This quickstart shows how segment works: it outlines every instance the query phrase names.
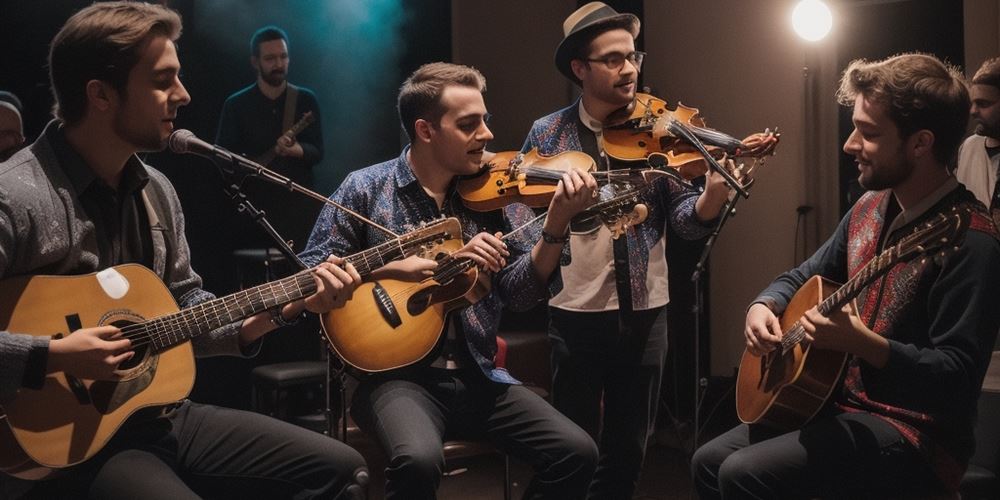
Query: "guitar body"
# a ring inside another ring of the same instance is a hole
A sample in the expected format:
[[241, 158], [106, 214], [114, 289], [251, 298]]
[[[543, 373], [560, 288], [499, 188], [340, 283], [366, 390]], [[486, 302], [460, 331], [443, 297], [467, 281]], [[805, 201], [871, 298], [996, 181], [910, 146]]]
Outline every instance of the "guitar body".
[[[800, 427], [814, 417], [825, 403], [838, 383], [847, 359], [847, 353], [813, 348], [800, 341], [782, 356], [779, 348], [761, 357], [745, 351], [741, 359], [736, 388], [736, 404], [738, 416], [743, 423], [760, 424], [783, 430], [791, 430]], [[782, 332], [787, 332], [810, 309], [837, 290], [837, 285], [819, 276], [813, 276], [794, 295], [780, 320]]]
[[[21, 389], [13, 401], [4, 406], [6, 425], [0, 425], [0, 469], [9, 474], [28, 479], [44, 478], [45, 470], [70, 466], [84, 461], [99, 451], [127, 418], [140, 408], [171, 403], [185, 398], [193, 386], [195, 370], [193, 352], [189, 341], [156, 353], [144, 347], [135, 347], [136, 356], [118, 368], [122, 379], [116, 382], [77, 379], [60, 372], [48, 375], [41, 390]], [[0, 330], [49, 337], [69, 335], [75, 329], [113, 324], [119, 327], [176, 312], [178, 308], [170, 292], [153, 272], [139, 265], [122, 265], [99, 273], [77, 276], [40, 276], [15, 278], [4, 281], [0, 290]], [[111, 277], [111, 284], [126, 285], [110, 292], [119, 297], [113, 298], [102, 286], [100, 276]]]
[[[473, 269], [443, 284], [431, 279], [415, 282], [389, 279], [363, 283], [354, 292], [352, 298], [342, 308], [334, 309], [321, 315], [323, 329], [333, 351], [349, 365], [366, 372], [380, 372], [404, 367], [420, 361], [433, 351], [445, 327], [445, 317], [448, 311], [475, 302], [478, 282], [478, 272]], [[444, 244], [459, 249], [463, 243], [459, 240], [450, 240]]]

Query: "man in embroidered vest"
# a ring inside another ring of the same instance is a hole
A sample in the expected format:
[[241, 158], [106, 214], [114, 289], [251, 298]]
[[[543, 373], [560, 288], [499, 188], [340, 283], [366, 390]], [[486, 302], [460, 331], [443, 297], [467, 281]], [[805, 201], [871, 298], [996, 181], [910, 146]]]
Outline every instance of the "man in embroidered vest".
[[1000, 321], [996, 298], [1000, 292], [1000, 244], [984, 206], [948, 173], [968, 121], [969, 94], [958, 72], [930, 55], [905, 54], [877, 62], [855, 61], [845, 70], [838, 93], [840, 104], [853, 106], [854, 129], [842, 148], [857, 161], [860, 185], [868, 189], [840, 223], [835, 233], [817, 252], [797, 268], [779, 276], [748, 308], [745, 331], [746, 349], [758, 355], [774, 350], [783, 338], [778, 319], [796, 290], [814, 274], [843, 284], [882, 251], [938, 215], [959, 208], [971, 222], [960, 243], [942, 256], [897, 263], [863, 290], [854, 303], [823, 317], [814, 306], [800, 320], [812, 349], [829, 349], [849, 355], [843, 378], [820, 413], [799, 430], [784, 433], [757, 425], [740, 425], [698, 449], [692, 461], [694, 479], [701, 498], [903, 498], [933, 495], [954, 496], [974, 446], [973, 432], [976, 404]]
[[[219, 118], [216, 143], [229, 150], [268, 164], [264, 166], [279, 173], [308, 188], [313, 188], [313, 168], [323, 159], [324, 151], [319, 102], [314, 92], [307, 88], [291, 84], [287, 79], [290, 63], [288, 34], [277, 26], [264, 26], [254, 33], [250, 41], [251, 54], [250, 61], [257, 75], [255, 83], [228, 96]], [[294, 242], [297, 249], [302, 249], [320, 207], [318, 203], [302, 195], [265, 182], [251, 179], [243, 185], [252, 204], [264, 210], [281, 236]], [[272, 246], [271, 241], [244, 217], [237, 221], [236, 241], [239, 246]], [[313, 122], [292, 138], [284, 134], [310, 112]]]
[[[155, 272], [182, 309], [214, 300], [192, 268], [181, 205], [171, 184], [163, 174], [143, 163], [136, 153], [163, 150], [179, 110], [191, 100], [179, 77], [181, 67], [174, 42], [181, 32], [181, 18], [164, 6], [139, 2], [93, 3], [70, 18], [52, 41], [49, 62], [57, 116], [34, 143], [0, 164], [0, 279], [37, 275], [76, 275], [94, 273], [123, 263], [142, 264]], [[127, 418], [103, 449], [86, 462], [65, 469], [54, 479], [32, 484], [31, 498], [151, 498], [170, 499], [227, 496], [239, 498], [363, 498], [363, 482], [367, 477], [362, 456], [341, 442], [260, 414], [183, 401], [171, 405], [142, 408]], [[119, 364], [142, 355], [142, 339], [128, 336], [113, 323], [96, 326], [85, 318], [128, 313], [131, 302], [122, 301], [121, 310], [72, 312], [75, 297], [67, 296], [65, 337], [51, 339], [45, 335], [0, 331], [0, 404], [10, 409], [25, 393], [53, 386], [53, 373], [84, 379], [122, 381], [137, 375], [118, 370]], [[341, 270], [342, 259], [320, 259], [313, 275], [318, 291], [309, 297], [194, 336], [191, 342], [196, 356], [252, 356], [260, 350], [261, 337], [306, 309], [319, 314], [344, 304], [360, 278], [350, 265]], [[60, 408], [55, 403], [98, 405], [96, 385], [76, 398], [58, 397], [51, 408], [36, 408], [39, 418]], [[0, 498], [16, 498], [26, 484], [0, 474]], [[122, 281], [94, 277], [100, 283], [117, 283], [102, 288], [112, 298], [120, 297]], [[182, 373], [165, 362], [161, 361], [143, 373], [159, 370], [179, 377]], [[65, 446], [77, 448], [90, 445], [75, 436]], [[136, 288], [128, 292], [143, 298], [148, 291]], [[8, 465], [12, 452], [5, 448], [2, 463]], [[21, 304], [17, 307], [43, 307], [47, 304]], [[117, 276], [112, 268], [100, 276]]]
[[984, 62], [972, 78], [970, 91], [972, 103], [970, 114], [976, 125], [975, 134], [965, 140], [959, 150], [957, 168], [955, 174], [958, 180], [974, 193], [978, 199], [989, 207], [995, 223], [1000, 223], [1000, 190], [996, 189], [1000, 177], [997, 172], [1000, 167], [1000, 58], [994, 58]]
[[[350, 173], [331, 199], [400, 235], [443, 216], [459, 218], [466, 244], [453, 256], [472, 259], [490, 278], [492, 291], [476, 303], [449, 315], [441, 329], [411, 333], [436, 336], [445, 329], [441, 353], [411, 367], [366, 376], [356, 391], [350, 411], [362, 430], [378, 441], [389, 460], [386, 470], [386, 499], [434, 499], [443, 469], [442, 441], [450, 437], [488, 439], [505, 452], [531, 465], [537, 471], [523, 498], [581, 499], [596, 464], [596, 448], [589, 435], [532, 391], [524, 387], [497, 364], [497, 331], [503, 305], [522, 311], [545, 299], [547, 279], [559, 262], [560, 246], [537, 239], [537, 232], [512, 231], [534, 217], [525, 205], [513, 204], [501, 212], [474, 212], [463, 205], [456, 190], [456, 177], [480, 171], [485, 146], [493, 136], [486, 123], [485, 78], [474, 68], [446, 63], [421, 65], [401, 86], [398, 99], [398, 114], [410, 141], [398, 158]], [[334, 251], [349, 255], [387, 240], [386, 234], [337, 208], [327, 207], [320, 214], [302, 259], [309, 264]], [[591, 204], [596, 181], [588, 174], [572, 171], [562, 176], [542, 227], [549, 234], [564, 234], [572, 216]], [[413, 256], [386, 264], [372, 273], [372, 280], [392, 278], [416, 282], [428, 277], [438, 266], [436, 261]], [[372, 302], [373, 321], [384, 321], [370, 296], [355, 298]], [[394, 296], [395, 304], [406, 304], [408, 297]], [[510, 234], [503, 242], [497, 236], [497, 230]]]
[[[552, 395], [554, 405], [598, 440], [601, 458], [587, 497], [630, 499], [639, 479], [647, 441], [654, 431], [667, 346], [666, 307], [669, 300], [665, 248], [668, 223], [680, 237], [695, 239], [707, 236], [729, 193], [720, 174], [708, 174], [705, 189], [701, 194], [694, 187], [666, 178], [657, 179], [641, 200], [650, 209], [646, 220], [615, 239], [604, 225], [587, 233], [542, 234], [547, 242], [564, 244], [564, 256], [554, 278], [549, 306], [549, 333], [552, 349]], [[634, 49], [641, 24], [633, 14], [621, 14], [601, 2], [591, 2], [569, 15], [563, 24], [564, 38], [555, 52], [556, 69], [582, 89], [582, 96], [567, 107], [535, 121], [522, 150], [536, 149], [545, 156], [569, 150], [582, 151], [592, 156], [599, 170], [642, 166], [613, 161], [604, 153], [602, 131], [607, 117], [633, 104], [644, 53]], [[599, 196], [604, 201], [631, 187], [623, 182], [602, 186]]]

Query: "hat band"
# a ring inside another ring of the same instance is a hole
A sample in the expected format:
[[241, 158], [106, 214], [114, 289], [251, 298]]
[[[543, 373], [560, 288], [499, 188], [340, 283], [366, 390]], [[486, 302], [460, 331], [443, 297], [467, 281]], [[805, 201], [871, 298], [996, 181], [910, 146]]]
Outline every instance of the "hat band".
[[568, 36], [580, 30], [585, 28], [598, 21], [620, 15], [612, 8], [606, 5], [588, 14], [578, 21], [569, 32], [564, 36]]

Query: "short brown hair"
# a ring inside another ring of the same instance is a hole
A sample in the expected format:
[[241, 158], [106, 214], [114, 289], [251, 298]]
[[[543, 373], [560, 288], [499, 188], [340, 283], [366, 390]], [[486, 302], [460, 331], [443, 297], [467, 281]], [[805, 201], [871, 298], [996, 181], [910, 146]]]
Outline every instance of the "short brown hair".
[[871, 62], [859, 59], [852, 62], [844, 72], [837, 95], [839, 103], [846, 106], [853, 105], [858, 94], [870, 100], [884, 104], [889, 117], [897, 126], [903, 139], [920, 130], [928, 130], [934, 134], [935, 139], [933, 149], [935, 159], [947, 165], [953, 164], [968, 123], [970, 103], [969, 93], [961, 74], [955, 67], [929, 55], [912, 53], [898, 55], [881, 61]]
[[437, 124], [446, 110], [440, 105], [440, 99], [445, 88], [450, 85], [466, 86], [477, 89], [481, 94], [486, 92], [486, 81], [484, 76], [474, 68], [467, 66], [441, 62], [423, 64], [403, 82], [399, 92], [397, 106], [398, 112], [402, 125], [411, 141], [415, 138], [415, 121], [420, 118]]
[[991, 86], [996, 88], [1000, 88], [1000, 58], [993, 58], [983, 62], [979, 69], [976, 72], [971, 81], [972, 84], [978, 84]]
[[87, 106], [86, 85], [91, 80], [106, 81], [124, 96], [129, 73], [141, 56], [140, 49], [152, 36], [165, 36], [175, 41], [180, 35], [182, 27], [180, 15], [164, 6], [140, 2], [116, 1], [92, 4], [72, 16], [54, 37], [49, 55], [50, 81], [55, 102], [52, 113], [66, 124], [74, 124], [83, 118]]

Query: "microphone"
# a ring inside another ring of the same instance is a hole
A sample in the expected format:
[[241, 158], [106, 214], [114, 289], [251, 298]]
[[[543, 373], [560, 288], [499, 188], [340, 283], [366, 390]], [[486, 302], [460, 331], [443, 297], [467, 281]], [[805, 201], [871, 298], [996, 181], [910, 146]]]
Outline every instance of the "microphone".
[[[171, 151], [175, 153], [183, 154], [187, 153], [194, 154], [211, 159], [217, 159], [232, 163], [238, 156], [221, 147], [206, 142], [200, 139], [192, 132], [186, 129], [178, 129], [169, 136], [168, 142], [168, 146]], [[238, 157], [242, 160], [249, 161], [244, 158]]]

